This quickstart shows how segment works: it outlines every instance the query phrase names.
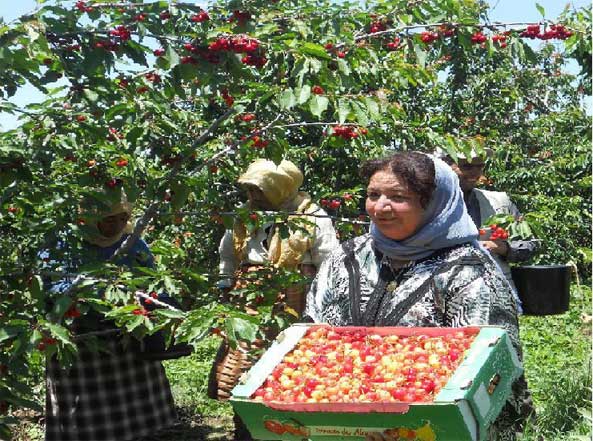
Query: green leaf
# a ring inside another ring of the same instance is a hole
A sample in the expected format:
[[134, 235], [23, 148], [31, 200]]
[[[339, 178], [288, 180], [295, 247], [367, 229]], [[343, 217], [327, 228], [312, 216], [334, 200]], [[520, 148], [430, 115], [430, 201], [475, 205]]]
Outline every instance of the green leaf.
[[165, 57], [168, 60], [169, 64], [169, 68], [172, 68], [176, 66], [180, 63], [180, 58], [178, 54], [173, 48], [172, 46], [168, 46], [166, 50]]
[[545, 17], [545, 9], [538, 3], [535, 4], [536, 8], [542, 16], [544, 19]]
[[296, 93], [297, 98], [297, 102], [299, 105], [304, 103], [308, 100], [311, 95], [311, 89], [309, 85], [304, 85], [303, 87], [297, 88]]
[[290, 109], [296, 105], [297, 101], [297, 100], [292, 90], [293, 89], [285, 89], [280, 95], [279, 100], [279, 104], [282, 109], [286, 109], [286, 110]]
[[252, 341], [255, 339], [258, 329], [257, 325], [246, 320], [238, 317], [230, 317], [225, 320], [225, 329], [228, 336], [233, 340], [241, 340]]
[[190, 312], [182, 323], [180, 324], [175, 333], [176, 338], [180, 338], [181, 341], [191, 342], [200, 340], [208, 335], [210, 328], [214, 325], [215, 318], [210, 315], [208, 311], [195, 310]]
[[1, 328], [0, 329], [0, 342], [13, 338], [19, 335], [24, 329], [24, 327], [18, 326], [5, 326]]
[[313, 95], [309, 102], [309, 107], [312, 114], [320, 118], [327, 108], [329, 103], [329, 99], [327, 97], [318, 95]]
[[420, 67], [425, 68], [426, 64], [427, 53], [420, 45], [416, 44], [414, 44], [414, 51], [416, 55], [417, 61], [417, 63]]
[[30, 291], [33, 298], [39, 301], [43, 300], [44, 293], [43, 292], [43, 282], [40, 276], [36, 275], [31, 278], [31, 281], [29, 287], [29, 291]]
[[348, 117], [351, 111], [350, 104], [349, 102], [343, 99], [339, 99], [338, 102], [338, 120], [340, 123], [344, 123]]
[[55, 337], [65, 345], [69, 346], [74, 347], [73, 343], [70, 339], [68, 330], [62, 326], [55, 324], [51, 323], [47, 323], [47, 326], [53, 336]]
[[99, 98], [99, 97], [98, 93], [90, 89], [86, 88], [85, 88], [83, 93], [84, 93], [85, 98], [91, 103], [96, 103]]
[[321, 45], [309, 42], [305, 42], [305, 43], [301, 45], [298, 49], [300, 53], [313, 56], [319, 58], [329, 60], [332, 58], [328, 54], [325, 48]]
[[171, 206], [174, 211], [180, 210], [185, 204], [189, 196], [191, 189], [188, 185], [183, 182], [178, 181], [171, 184], [172, 195], [171, 200]]
[[185, 318], [186, 314], [182, 311], [169, 309], [170, 308], [163, 308], [161, 309], [157, 309], [153, 312], [157, 314], [156, 315], [172, 319], [181, 319]]
[[340, 72], [346, 76], [350, 75], [351, 74], [351, 70], [349, 64], [345, 61], [347, 60], [342, 59], [338, 58], [340, 59], [337, 59], [338, 69]]
[[521, 44], [522, 47], [525, 55], [525, 57], [529, 62], [533, 63], [537, 63], [537, 56], [531, 47], [527, 43], [522, 41]]
[[144, 322], [144, 317], [141, 315], [135, 315], [132, 319], [132, 320], [128, 322], [125, 326], [129, 333], [130, 332], [131, 332], [138, 327]]
[[54, 307], [52, 312], [58, 317], [62, 317], [64, 314], [69, 308], [72, 303], [72, 299], [70, 297], [66, 296], [59, 296], [56, 300], [54, 304]]
[[227, 229], [232, 229], [234, 224], [234, 218], [232, 214], [222, 214], [221, 216], [223, 224], [226, 230]]
[[368, 117], [366, 113], [366, 108], [362, 106], [362, 104], [358, 102], [355, 101], [351, 103], [351, 104], [356, 115], [357, 120], [360, 125], [365, 126], [365, 127], [369, 125], [369, 121]]
[[369, 97], [365, 97], [364, 100], [365, 103], [368, 111], [371, 118], [377, 120], [381, 117], [378, 104], [375, 100]]
[[144, 66], [148, 66], [145, 55], [143, 46], [129, 39], [123, 47], [124, 53], [136, 63]]

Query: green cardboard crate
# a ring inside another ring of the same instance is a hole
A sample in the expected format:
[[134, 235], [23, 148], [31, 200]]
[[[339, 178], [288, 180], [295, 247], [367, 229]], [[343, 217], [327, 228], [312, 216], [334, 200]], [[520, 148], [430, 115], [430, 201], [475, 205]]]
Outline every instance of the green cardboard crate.
[[[367, 433], [388, 431], [398, 439], [425, 441], [465, 441], [484, 440], [489, 426], [497, 417], [511, 392], [511, 385], [522, 373], [521, 364], [506, 332], [501, 328], [486, 326], [472, 329], [479, 331], [464, 359], [447, 383], [431, 403], [266, 403], [249, 399], [264, 382], [267, 377], [312, 326], [319, 326], [308, 324], [296, 324], [282, 332], [262, 357], [242, 378], [240, 383], [232, 391], [231, 403], [248, 428], [253, 437], [260, 440], [303, 440], [324, 441], [345, 440], [349, 441], [364, 440]], [[363, 328], [349, 327], [342, 328], [386, 335], [392, 334], [405, 336], [422, 334], [436, 336], [459, 331], [459, 328]]]

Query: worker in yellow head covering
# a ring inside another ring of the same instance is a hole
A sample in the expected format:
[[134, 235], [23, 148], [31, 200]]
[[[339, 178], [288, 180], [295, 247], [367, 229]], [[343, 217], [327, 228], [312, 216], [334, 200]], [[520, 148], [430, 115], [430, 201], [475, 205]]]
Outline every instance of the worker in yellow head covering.
[[[279, 210], [296, 213], [290, 220], [301, 217], [309, 221], [305, 228], [291, 231], [288, 238], [282, 239], [276, 225], [266, 224], [249, 234], [244, 224], [238, 219], [235, 223], [233, 229], [226, 232], [220, 244], [220, 273], [230, 279], [224, 280], [221, 287], [232, 287], [232, 275], [243, 265], [259, 265], [270, 263], [278, 267], [290, 269], [300, 269], [308, 275], [314, 275], [316, 269], [323, 260], [338, 244], [331, 220], [326, 214], [321, 208], [314, 204], [308, 194], [298, 190], [303, 182], [303, 175], [294, 163], [284, 160], [277, 165], [272, 161], [257, 158], [239, 178], [238, 183], [246, 190], [249, 208], [255, 210]], [[304, 304], [288, 304], [298, 313], [302, 312]], [[298, 216], [312, 214], [316, 216]]]
[[[224, 289], [239, 288], [241, 273], [250, 272], [263, 265], [271, 264], [279, 268], [300, 270], [302, 274], [313, 277], [321, 263], [329, 253], [339, 245], [331, 220], [323, 210], [313, 202], [308, 194], [298, 190], [303, 182], [303, 174], [294, 163], [283, 159], [279, 164], [263, 159], [258, 159], [249, 165], [246, 171], [239, 177], [238, 182], [245, 191], [248, 199], [247, 206], [250, 210], [265, 211], [284, 211], [292, 214], [289, 218], [289, 224], [299, 218], [307, 220], [301, 228], [289, 230], [288, 237], [282, 238], [278, 226], [273, 223], [265, 223], [249, 233], [242, 220], [236, 219], [232, 229], [227, 230], [220, 243], [220, 273], [223, 278], [219, 286]], [[209, 386], [209, 394], [211, 398], [226, 399], [241, 373], [252, 364], [242, 351], [232, 349], [223, 343], [210, 375]], [[304, 311], [305, 301], [305, 288], [301, 286], [294, 286], [283, 289], [285, 304], [299, 315]], [[235, 439], [247, 440], [251, 438], [240, 420], [236, 418]], [[233, 378], [225, 373], [233, 372]]]

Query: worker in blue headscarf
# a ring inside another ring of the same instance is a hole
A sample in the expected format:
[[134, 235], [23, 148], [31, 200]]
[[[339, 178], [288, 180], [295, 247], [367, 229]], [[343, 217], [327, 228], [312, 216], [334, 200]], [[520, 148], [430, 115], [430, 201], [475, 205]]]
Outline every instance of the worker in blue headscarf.
[[[478, 325], [496, 325], [506, 329], [517, 351], [521, 355], [516, 304], [509, 283], [488, 252], [478, 244], [478, 231], [466, 209], [457, 176], [443, 160], [418, 152], [402, 152], [385, 159], [371, 161], [362, 166], [361, 175], [367, 182], [366, 210], [371, 220], [370, 232], [344, 243], [323, 262], [308, 294], [304, 316], [315, 322], [339, 326], [459, 327]], [[514, 421], [524, 420], [533, 409], [525, 381], [522, 377], [514, 386], [514, 392], [503, 412], [491, 429], [493, 439], [514, 439]]]

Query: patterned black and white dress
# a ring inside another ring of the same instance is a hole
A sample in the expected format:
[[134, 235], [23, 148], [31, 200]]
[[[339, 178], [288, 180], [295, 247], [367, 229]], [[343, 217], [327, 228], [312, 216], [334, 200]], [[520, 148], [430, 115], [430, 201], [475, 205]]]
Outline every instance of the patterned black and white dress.
[[[124, 345], [120, 337], [113, 336], [100, 338], [101, 352], [92, 351], [80, 344], [76, 361], [69, 367], [62, 367], [54, 356], [46, 361], [45, 441], [131, 441], [153, 434], [178, 422], [169, 383], [162, 362], [143, 360], [133, 345]], [[152, 266], [153, 257], [146, 243], [140, 239], [117, 264], [129, 266]], [[103, 322], [95, 313], [77, 318], [78, 334], [114, 328], [113, 324]], [[127, 237], [123, 236], [117, 243], [107, 247], [86, 246], [87, 259], [108, 260]], [[48, 294], [55, 297], [62, 295], [72, 283], [72, 277], [66, 277], [57, 281], [45, 281]], [[72, 274], [85, 259], [69, 256], [65, 264]], [[51, 252], [43, 252], [40, 257], [51, 262]]]
[[[322, 264], [308, 294], [305, 316], [318, 323], [327, 323], [333, 326], [371, 326], [458, 327], [476, 325], [496, 325], [506, 329], [516, 349], [521, 357], [516, 306], [509, 285], [502, 273], [484, 251], [471, 244], [465, 244], [442, 250], [423, 260], [404, 263], [393, 261], [375, 250], [371, 236], [367, 234], [345, 243]], [[522, 377], [514, 386], [514, 394], [491, 430], [490, 440], [515, 440], [515, 422], [523, 420], [533, 409], [525, 381]]]
[[176, 418], [173, 400], [168, 380], [161, 362], [143, 360], [139, 358], [137, 352], [125, 348], [117, 341], [111, 341], [107, 343], [108, 352], [97, 353], [82, 349], [78, 353], [79, 358], [71, 368], [62, 368], [55, 359], [48, 361], [46, 381], [46, 411], [45, 422], [46, 426], [45, 441], [123, 441], [134, 440], [155, 433], [159, 430], [175, 424]]

